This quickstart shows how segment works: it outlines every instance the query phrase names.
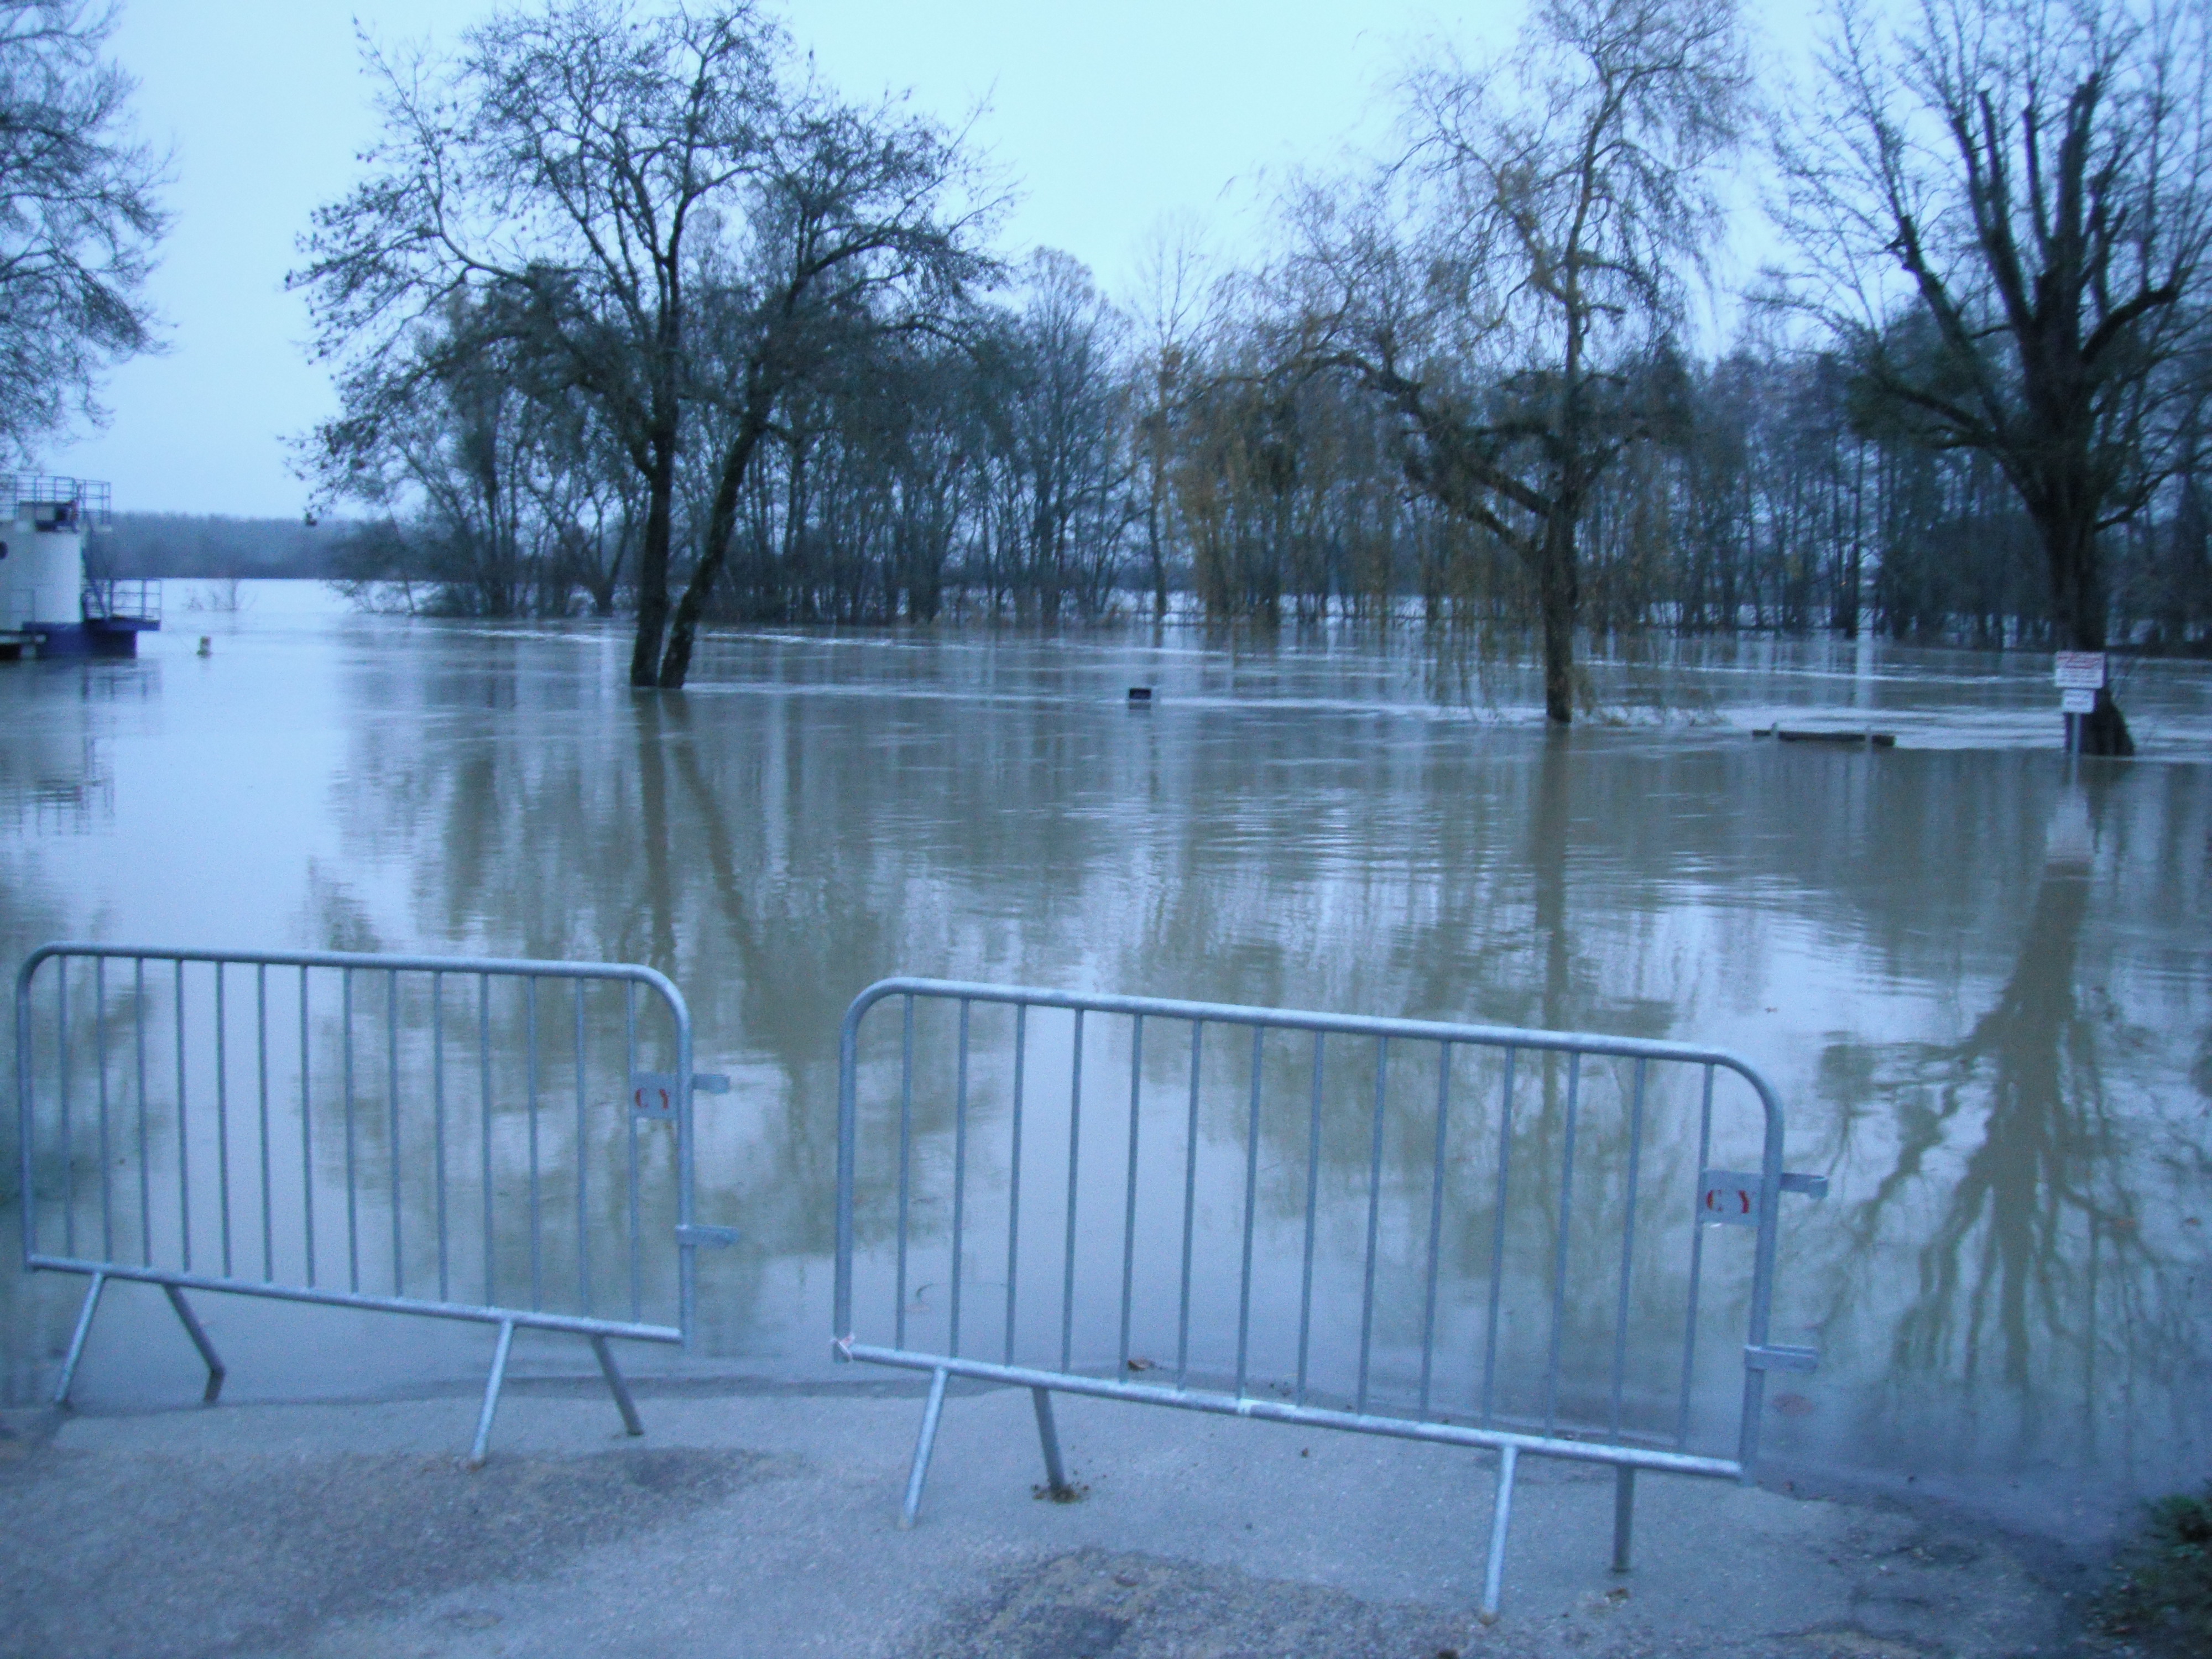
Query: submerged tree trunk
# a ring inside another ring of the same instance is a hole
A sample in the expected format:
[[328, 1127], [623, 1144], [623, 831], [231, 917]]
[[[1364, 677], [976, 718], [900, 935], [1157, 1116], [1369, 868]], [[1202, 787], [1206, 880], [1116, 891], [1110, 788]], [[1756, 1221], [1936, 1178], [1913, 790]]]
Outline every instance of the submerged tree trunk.
[[637, 582], [638, 611], [629, 678], [632, 687], [650, 689], [659, 684], [662, 646], [669, 616], [668, 580], [671, 562], [675, 447], [672, 433], [665, 441], [657, 438], [652, 443], [650, 468], [647, 472], [648, 503]]
[[757, 392], [748, 402], [737, 434], [722, 457], [704, 545], [673, 617], [654, 684], [663, 690], [681, 690], [686, 680], [698, 625], [726, 562], [733, 536], [739, 494], [762, 438], [767, 434], [772, 399]]
[[[2106, 649], [2108, 604], [2094, 522], [2088, 513], [2059, 505], [2039, 514], [2052, 584], [2054, 620], [2060, 636], [2072, 650], [2102, 653]], [[2096, 691], [2094, 709], [2079, 719], [2076, 745], [2081, 754], [2125, 758], [2136, 751], [2125, 719], [2107, 684]]]
[[1555, 511], [1547, 524], [1539, 549], [1539, 587], [1543, 655], [1545, 712], [1547, 721], [1562, 726], [1571, 724], [1574, 631], [1579, 600], [1575, 517], [1571, 511]]

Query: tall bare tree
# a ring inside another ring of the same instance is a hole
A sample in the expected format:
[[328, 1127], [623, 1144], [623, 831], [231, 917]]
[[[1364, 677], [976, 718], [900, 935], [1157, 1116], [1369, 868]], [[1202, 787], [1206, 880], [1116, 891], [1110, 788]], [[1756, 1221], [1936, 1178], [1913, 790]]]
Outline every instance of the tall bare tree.
[[655, 682], [664, 689], [680, 688], [688, 674], [696, 633], [729, 554], [743, 488], [785, 398], [823, 375], [841, 357], [864, 356], [884, 336], [945, 334], [957, 329], [971, 287], [994, 279], [998, 267], [979, 246], [999, 207], [994, 197], [963, 189], [972, 181], [956, 137], [891, 107], [869, 111], [849, 106], [817, 88], [793, 97], [767, 144], [763, 162], [739, 198], [738, 221], [702, 262], [701, 281], [712, 288], [707, 331], [712, 347], [690, 382], [688, 394], [712, 403], [721, 417], [713, 491], [701, 553], [675, 614]]
[[781, 111], [777, 72], [783, 40], [745, 0], [702, 11], [641, 13], [627, 0], [550, 0], [538, 9], [502, 11], [468, 33], [454, 63], [370, 52], [369, 66], [380, 82], [384, 134], [368, 153], [369, 177], [342, 200], [319, 210], [295, 284], [309, 292], [325, 357], [349, 361], [356, 377], [404, 358], [415, 330], [463, 293], [497, 289], [537, 349], [558, 362], [573, 386], [592, 398], [646, 488], [647, 512], [635, 577], [638, 613], [629, 678], [637, 686], [660, 684], [670, 609], [673, 500], [694, 348], [689, 280], [714, 207], [768, 166]]
[[0, 0], [0, 447], [19, 452], [75, 415], [99, 419], [94, 383], [103, 368], [155, 347], [154, 318], [142, 291], [167, 217], [157, 203], [163, 162], [131, 131], [127, 105], [135, 83], [102, 54], [114, 24], [114, 9], [73, 0]]
[[[2184, 368], [2207, 336], [2206, 257], [2212, 240], [2212, 40], [2203, 5], [2123, 0], [1928, 0], [1895, 32], [1846, 0], [1836, 10], [1822, 58], [1823, 91], [1787, 129], [1780, 147], [1789, 185], [1784, 216], [1801, 258], [1790, 292], [1846, 341], [1873, 394], [1932, 447], [1978, 451], [1994, 459], [2037, 529], [2060, 638], [2075, 650], [2105, 649], [2112, 602], [2102, 538], [2150, 504], [2185, 447], [2183, 406], [2203, 391]], [[2083, 750], [2124, 756], [2134, 749], [2124, 715], [2108, 687], [2081, 724]]]
[[1665, 386], [1666, 340], [1717, 219], [1713, 167], [1736, 141], [1749, 88], [1735, 0], [1539, 0], [1516, 50], [1498, 63], [1472, 66], [1449, 55], [1410, 76], [1404, 98], [1408, 149], [1401, 162], [1352, 201], [1312, 193], [1299, 210], [1303, 246], [1285, 273], [1297, 362], [1346, 370], [1386, 399], [1400, 415], [1408, 482], [1518, 553], [1539, 586], [1547, 718], [1571, 720], [1573, 639], [1580, 599], [1577, 538], [1594, 484], [1624, 447], [1665, 422], [1651, 392]]
[[1144, 537], [1156, 624], [1164, 620], [1170, 603], [1168, 547], [1170, 538], [1169, 460], [1175, 444], [1174, 426], [1184, 393], [1184, 381], [1208, 289], [1208, 260], [1199, 223], [1188, 218], [1165, 220], [1155, 227], [1140, 250], [1135, 298], [1128, 307], [1140, 335], [1133, 394], [1146, 478]]

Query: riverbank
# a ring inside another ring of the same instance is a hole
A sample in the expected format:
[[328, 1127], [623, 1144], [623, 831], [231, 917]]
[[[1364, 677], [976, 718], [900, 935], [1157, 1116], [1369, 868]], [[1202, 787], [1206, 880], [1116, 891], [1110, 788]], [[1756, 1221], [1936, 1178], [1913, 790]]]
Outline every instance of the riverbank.
[[1486, 1630], [1475, 1618], [1492, 1480], [1486, 1456], [1067, 1399], [1059, 1411], [1079, 1503], [1041, 1503], [1030, 1404], [1018, 1390], [956, 1391], [948, 1402], [920, 1527], [894, 1526], [921, 1401], [903, 1381], [809, 1389], [702, 1378], [641, 1389], [647, 1435], [629, 1439], [604, 1395], [570, 1382], [516, 1382], [501, 1408], [491, 1462], [473, 1474], [458, 1466], [475, 1416], [468, 1394], [346, 1404], [233, 1406], [112, 1416], [10, 1412], [0, 1453], [0, 1649], [11, 1659], [404, 1656], [865, 1655], [890, 1659], [1078, 1659], [1092, 1655], [1552, 1656], [1945, 1656], [1949, 1659], [2113, 1651], [2081, 1632], [2097, 1561], [1926, 1508], [1648, 1478], [1640, 1485], [1634, 1570], [1608, 1571], [1613, 1483], [1601, 1472], [1527, 1462], [1517, 1490], [1502, 1620]]

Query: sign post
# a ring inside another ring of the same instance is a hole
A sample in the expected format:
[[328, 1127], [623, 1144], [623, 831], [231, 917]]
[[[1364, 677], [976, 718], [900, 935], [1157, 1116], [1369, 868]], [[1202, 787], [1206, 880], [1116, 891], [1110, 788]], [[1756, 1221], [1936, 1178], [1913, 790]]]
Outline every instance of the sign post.
[[2107, 683], [2107, 658], [2104, 652], [2059, 652], [2055, 654], [2053, 681], [2061, 692], [2061, 705], [2065, 721], [2065, 748], [2069, 754], [2079, 747], [2079, 718], [2094, 711], [2097, 692]]

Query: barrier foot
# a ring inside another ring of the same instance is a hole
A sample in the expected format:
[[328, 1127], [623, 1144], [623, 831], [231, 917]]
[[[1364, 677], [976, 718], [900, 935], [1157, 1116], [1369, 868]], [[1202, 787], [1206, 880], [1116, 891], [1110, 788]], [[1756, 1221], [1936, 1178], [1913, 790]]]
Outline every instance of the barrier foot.
[[1509, 1444], [1501, 1450], [1489, 1550], [1480, 1618], [1484, 1626], [1494, 1624], [1498, 1617], [1506, 1542], [1510, 1523], [1512, 1493], [1516, 1472], [1518, 1447]]
[[1612, 1571], [1618, 1575], [1631, 1571], [1631, 1548], [1633, 1518], [1635, 1471], [1633, 1466], [1623, 1465], [1616, 1468], [1613, 1544]]
[[181, 1291], [173, 1285], [165, 1285], [163, 1288], [173, 1308], [203, 1359], [208, 1372], [208, 1379], [204, 1390], [204, 1404], [215, 1404], [218, 1400], [228, 1373], [217, 1352]]
[[902, 1529], [913, 1528], [917, 1519], [921, 1500], [941, 1413], [949, 1372], [941, 1368], [933, 1370], [920, 1433], [906, 1489], [899, 1525]]
[[499, 1328], [499, 1334], [473, 1445], [464, 1466], [471, 1470], [480, 1468], [485, 1462], [488, 1445], [508, 1361], [514, 1329], [514, 1322], [502, 1321]]
[[92, 1274], [90, 1283], [81, 1309], [52, 1399], [56, 1407], [66, 1407], [73, 1381], [106, 1279], [105, 1273], [96, 1272]]
[[589, 1339], [605, 1377], [622, 1416], [627, 1432], [633, 1437], [642, 1436], [644, 1429], [626, 1382], [616, 1364], [606, 1339], [603, 1334], [592, 1334]]
[[1033, 1401], [1048, 1479], [1048, 1494], [1056, 1500], [1064, 1500], [1073, 1492], [1064, 1470], [1049, 1389], [1039, 1387], [1032, 1389]]

